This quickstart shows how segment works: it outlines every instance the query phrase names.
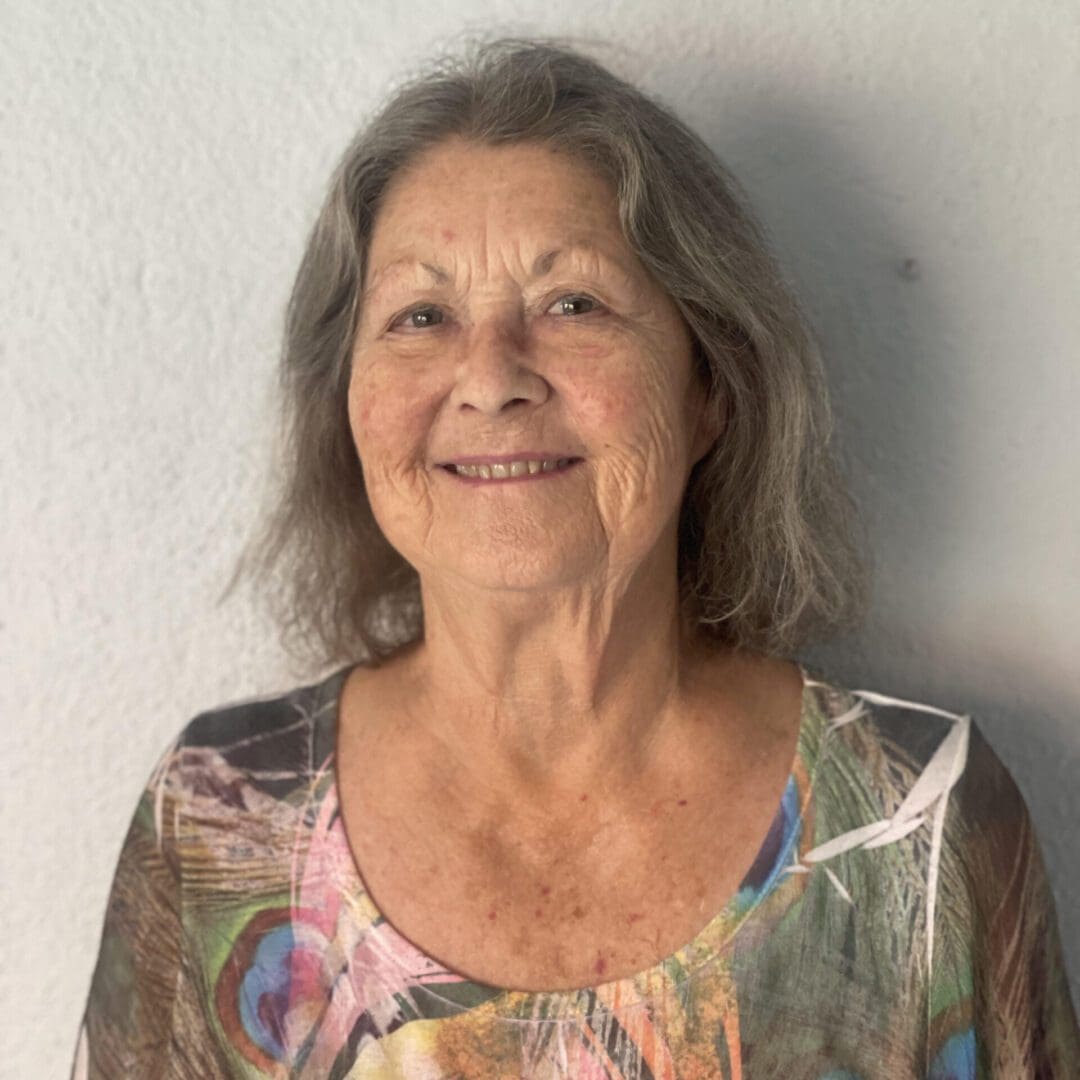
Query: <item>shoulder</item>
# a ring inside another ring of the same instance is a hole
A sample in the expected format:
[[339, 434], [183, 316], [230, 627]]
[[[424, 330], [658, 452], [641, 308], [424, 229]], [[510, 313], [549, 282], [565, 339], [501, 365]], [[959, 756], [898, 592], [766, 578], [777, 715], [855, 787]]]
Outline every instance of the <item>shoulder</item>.
[[808, 674], [803, 756], [813, 780], [816, 843], [830, 842], [825, 854], [838, 850], [875, 849], [911, 836], [914, 841], [940, 834], [931, 846], [953, 861], [977, 861], [995, 843], [1029, 843], [1031, 826], [1024, 801], [1008, 770], [970, 715], [872, 690], [842, 688]]
[[943, 884], [991, 901], [996, 886], [1015, 876], [1020, 865], [1038, 861], [1039, 853], [1027, 805], [1012, 775], [972, 716], [929, 704], [892, 697], [877, 691], [844, 689], [808, 676], [810, 726], [817, 734], [813, 764], [816, 850], [807, 853], [810, 861], [842, 852], [893, 846], [910, 837], [902, 850], [921, 863], [920, 848], [928, 869], [940, 859], [958, 874]]
[[222, 804], [240, 802], [250, 806], [266, 797], [277, 801], [288, 797], [289, 792], [324, 768], [333, 753], [338, 702], [347, 667], [308, 684], [285, 691], [229, 702], [198, 713], [184, 725], [156, 765], [146, 790], [160, 802], [168, 794], [184, 802], [208, 798]]
[[862, 785], [878, 790], [890, 803], [916, 792], [913, 804], [905, 809], [915, 813], [929, 809], [939, 795], [948, 794], [956, 801], [968, 803], [990, 783], [993, 789], [1014, 786], [1007, 769], [984, 736], [976, 719], [966, 713], [954, 712], [935, 704], [895, 697], [875, 689], [849, 689], [824, 680], [805, 670], [809, 727], [816, 729], [820, 781], [824, 784], [856, 780]]
[[262, 760], [269, 746], [280, 748], [282, 752], [305, 745], [313, 730], [333, 728], [341, 686], [348, 669], [342, 669], [314, 682], [288, 690], [231, 702], [200, 712], [186, 724], [177, 740], [182, 747], [215, 749], [232, 763], [239, 765]]
[[812, 795], [804, 802], [806, 831], [793, 872], [825, 899], [812, 907], [814, 939], [830, 952], [879, 957], [896, 973], [895, 957], [904, 956], [905, 992], [928, 1004], [927, 1060], [942, 1065], [959, 1039], [974, 1039], [983, 1072], [997, 1076], [1066, 1075], [1080, 1050], [1077, 1027], [1068, 992], [1052, 894], [1026, 803], [1009, 771], [971, 716], [869, 690], [848, 690], [818, 679], [805, 669], [807, 694], [803, 738], [808, 748], [804, 756]]

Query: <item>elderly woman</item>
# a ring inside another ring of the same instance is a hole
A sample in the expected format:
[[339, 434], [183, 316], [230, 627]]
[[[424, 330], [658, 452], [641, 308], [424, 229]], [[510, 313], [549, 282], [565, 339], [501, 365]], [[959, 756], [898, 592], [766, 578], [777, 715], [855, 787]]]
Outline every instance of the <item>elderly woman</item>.
[[263, 538], [258, 567], [284, 566], [283, 617], [334, 673], [282, 696], [218, 708], [193, 718], [153, 771], [121, 851], [76, 1056], [75, 1077], [505, 1078], [1074, 1077], [1080, 1040], [1065, 982], [1054, 907], [1023, 798], [969, 717], [829, 684], [789, 658], [805, 642], [853, 623], [861, 593], [847, 506], [827, 456], [828, 416], [817, 356], [731, 179], [706, 146], [667, 110], [574, 49], [549, 41], [484, 42], [401, 88], [348, 149], [315, 226], [291, 297], [283, 361], [290, 469], [280, 509]]

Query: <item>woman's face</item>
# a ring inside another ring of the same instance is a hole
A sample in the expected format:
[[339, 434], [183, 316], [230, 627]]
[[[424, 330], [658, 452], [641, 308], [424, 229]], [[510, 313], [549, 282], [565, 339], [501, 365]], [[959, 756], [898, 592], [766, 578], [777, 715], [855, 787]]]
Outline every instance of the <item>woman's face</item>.
[[[705, 393], [693, 371], [691, 335], [677, 308], [637, 259], [621, 233], [614, 190], [583, 164], [536, 144], [489, 147], [454, 139], [434, 147], [387, 188], [372, 234], [349, 390], [349, 418], [373, 512], [390, 543], [428, 580], [448, 575], [480, 587], [522, 589], [597, 586], [638, 569], [668, 529], [674, 530], [689, 470], [717, 437], [702, 417]], [[475, 477], [453, 469], [455, 463], [478, 465]]]

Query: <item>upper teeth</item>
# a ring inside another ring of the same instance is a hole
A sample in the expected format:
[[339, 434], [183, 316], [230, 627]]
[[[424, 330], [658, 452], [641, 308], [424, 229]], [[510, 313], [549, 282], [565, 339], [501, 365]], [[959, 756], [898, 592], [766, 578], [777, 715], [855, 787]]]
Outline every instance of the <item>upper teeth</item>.
[[558, 459], [472, 465], [451, 465], [451, 469], [458, 474], [469, 477], [488, 479], [497, 479], [551, 471], [567, 466], [573, 459]]

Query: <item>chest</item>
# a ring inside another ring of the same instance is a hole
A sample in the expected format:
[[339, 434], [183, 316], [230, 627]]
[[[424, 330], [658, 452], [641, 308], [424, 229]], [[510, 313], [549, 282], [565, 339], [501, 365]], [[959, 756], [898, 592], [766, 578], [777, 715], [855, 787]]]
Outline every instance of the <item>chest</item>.
[[421, 723], [408, 720], [408, 700], [426, 701], [422, 693], [397, 693], [389, 676], [356, 684], [343, 700], [336, 767], [340, 812], [355, 866], [377, 910], [416, 948], [460, 974], [490, 985], [526, 990], [566, 990], [597, 985], [648, 970], [695, 939], [730, 902], [756, 859], [775, 822], [796, 751], [802, 680], [797, 670], [785, 673], [767, 670], [739, 685], [759, 687], [752, 708], [722, 697], [711, 684], [686, 698], [685, 711], [670, 721], [667, 740], [631, 767], [609, 764], [577, 771], [575, 781], [554, 764], [550, 781], [540, 775], [524, 793], [498, 772], [499, 755], [452, 741], [434, 742]]
[[652, 967], [694, 939], [735, 893], [758, 852], [777, 811], [780, 789], [776, 782], [759, 785], [754, 772], [728, 784], [725, 795], [691, 795], [682, 799], [647, 798], [638, 815], [609, 815], [585, 811], [544, 833], [509, 820], [473, 821], [444, 792], [413, 790], [407, 803], [364, 783], [341, 786], [342, 816], [354, 860], [375, 905], [405, 938], [447, 967], [484, 983], [527, 990], [571, 989], [629, 976]]

